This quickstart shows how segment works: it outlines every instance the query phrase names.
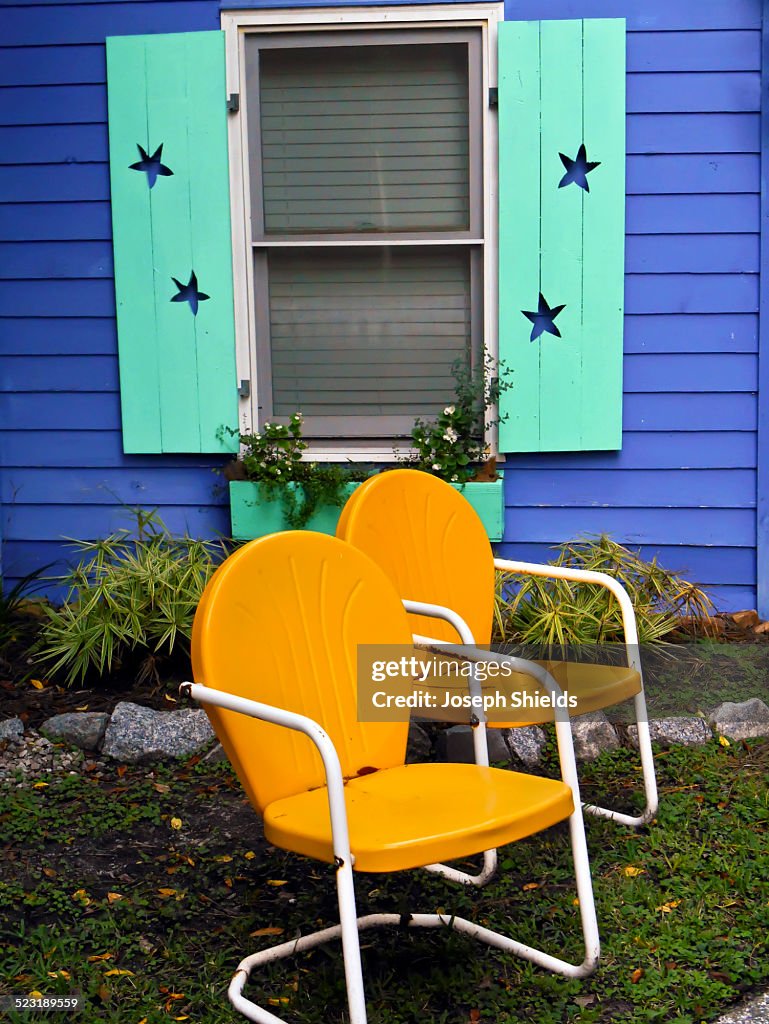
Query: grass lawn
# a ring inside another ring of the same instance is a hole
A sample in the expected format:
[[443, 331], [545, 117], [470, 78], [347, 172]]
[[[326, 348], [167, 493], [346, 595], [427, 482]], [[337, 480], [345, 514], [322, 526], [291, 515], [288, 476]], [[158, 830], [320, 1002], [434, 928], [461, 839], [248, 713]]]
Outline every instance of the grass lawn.
[[[259, 948], [336, 920], [333, 870], [265, 846], [257, 820], [228, 765], [191, 764], [175, 768], [107, 768], [99, 779], [93, 773], [4, 784], [0, 796], [0, 993], [84, 994], [86, 1024], [159, 1024], [174, 1020], [216, 1024], [242, 1019], [226, 1003], [225, 988], [240, 957]], [[707, 1021], [752, 989], [769, 984], [769, 840], [768, 743], [720, 745], [715, 741], [706, 747], [657, 753], [661, 806], [657, 822], [638, 834], [591, 816], [587, 823], [603, 955], [598, 973], [584, 982], [563, 979], [449, 932], [386, 930], [363, 935], [370, 1024], [496, 1022]], [[358, 877], [359, 912], [449, 909], [580, 961], [580, 934], [566, 830], [560, 827], [501, 851], [501, 876], [483, 891], [467, 891], [422, 872]], [[347, 1019], [339, 945], [283, 962], [253, 981], [246, 991], [289, 1021], [323, 1024]], [[582, 769], [584, 796], [633, 809], [640, 797], [636, 755], [621, 749]], [[556, 771], [551, 749], [545, 771]], [[10, 1013], [11, 1022], [30, 1019]]]

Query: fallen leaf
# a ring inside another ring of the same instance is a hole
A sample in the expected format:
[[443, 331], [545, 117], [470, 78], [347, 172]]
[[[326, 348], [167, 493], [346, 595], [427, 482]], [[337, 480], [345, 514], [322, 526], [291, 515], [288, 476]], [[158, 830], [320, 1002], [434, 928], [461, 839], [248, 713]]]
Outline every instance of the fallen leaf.
[[33, 990], [29, 992], [29, 997], [32, 998], [38, 999], [42, 998], [42, 993], [38, 990]]
[[87, 711], [89, 707], [89, 705], [88, 704], [80, 706], [75, 708], [78, 711]]
[[731, 745], [730, 741], [723, 735], [719, 735], [718, 741], [721, 746], [726, 747], [730, 747]]
[[57, 877], [57, 872], [53, 869], [49, 867], [45, 867], [42, 869], [46, 877], [53, 878]]
[[222, 863], [226, 863], [231, 862], [233, 858], [231, 855], [225, 854], [226, 855], [221, 855], [214, 858], [216, 862]]
[[177, 890], [170, 888], [158, 888], [158, 893], [162, 896], [167, 898], [168, 897], [176, 895]]
[[35, 689], [39, 690], [43, 690], [45, 687], [45, 683], [38, 679], [29, 679], [30, 683]]
[[480, 1020], [480, 1011], [476, 1008], [474, 1008], [469, 1011], [469, 1019], [472, 1024], [477, 1024]]
[[522, 891], [529, 891], [537, 889], [540, 887], [540, 884], [535, 882], [531, 882], [523, 885], [522, 887]]
[[244, 855], [246, 860], [251, 860], [255, 858], [256, 854], [252, 851], [247, 851]]
[[669, 913], [678, 906], [679, 906], [682, 900], [678, 899], [677, 900], [673, 900], [656, 907], [655, 909], [664, 913]]
[[164, 697], [165, 700], [171, 703], [177, 703], [177, 702], [176, 698], [171, 697], [169, 694], [165, 694]]
[[592, 1004], [596, 999], [596, 994], [586, 994], [584, 995], [579, 995], [574, 997], [574, 1002], [578, 1005], [584, 1008]]
[[272, 926], [258, 929], [249, 933], [249, 937], [256, 937], [276, 935], [282, 934], [284, 930], [282, 927]]
[[636, 877], [642, 874], [646, 873], [645, 869], [631, 865], [626, 865], [623, 870], [623, 874], [627, 877]]
[[153, 784], [154, 788], [157, 792], [164, 793], [169, 792], [171, 788], [169, 784], [159, 783], [157, 782]]
[[82, 905], [88, 906], [91, 902], [91, 901], [85, 889], [80, 889], [73, 893], [71, 898], [74, 900], [78, 900], [84, 904]]
[[38, 789], [45, 788], [49, 786], [49, 784], [45, 782], [41, 781], [37, 781], [39, 782], [34, 783], [33, 788]]
[[228, 877], [224, 879], [224, 883], [228, 888], [232, 888], [233, 884], [233, 881], [231, 877]]
[[642, 968], [638, 968], [633, 970], [630, 976], [631, 983], [636, 984], [643, 978], [644, 974], [644, 970]]
[[182, 828], [182, 820], [177, 817], [172, 817], [170, 821], [171, 829], [178, 830]]
[[106, 953], [92, 955], [87, 958], [89, 962], [94, 962], [101, 961], [113, 958], [114, 954], [111, 952], [104, 952]]
[[270, 879], [267, 882], [268, 885], [273, 886], [282, 886], [287, 884], [287, 880]]
[[108, 892], [107, 895], [108, 902], [111, 904], [122, 900], [125, 898], [122, 894], [115, 892]]
[[115, 976], [134, 976], [134, 972], [127, 969], [120, 969], [114, 968], [107, 971], [104, 976], [106, 977]]
[[122, 778], [126, 773], [127, 769], [127, 765], [119, 765], [116, 770], [118, 777]]

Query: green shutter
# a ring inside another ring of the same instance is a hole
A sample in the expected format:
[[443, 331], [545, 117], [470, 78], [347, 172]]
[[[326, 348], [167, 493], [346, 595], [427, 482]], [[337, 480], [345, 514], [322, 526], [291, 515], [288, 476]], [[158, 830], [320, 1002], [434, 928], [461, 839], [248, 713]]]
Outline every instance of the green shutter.
[[[107, 56], [112, 209], [123, 438], [125, 452], [217, 452], [233, 447], [216, 438], [220, 426], [237, 427], [237, 410], [224, 51], [224, 34], [218, 31], [185, 34], [119, 37], [107, 39]], [[152, 174], [130, 166], [142, 162], [139, 145], [151, 158], [162, 144], [162, 164], [173, 173], [160, 173], [151, 189]], [[182, 295], [172, 279], [187, 287], [194, 270], [198, 291], [210, 297], [199, 300], [196, 316], [190, 301], [172, 301], [173, 295]]]
[[[502, 395], [499, 449], [506, 452], [617, 449], [621, 447], [624, 256], [625, 134], [625, 20], [601, 20], [508, 22], [499, 26], [499, 190], [500, 358], [512, 371], [513, 388]], [[537, 313], [540, 292], [550, 308], [565, 306], [548, 324], [560, 330], [560, 338], [545, 330], [531, 341], [534, 325], [523, 312]], [[584, 143], [587, 161], [600, 163], [581, 177], [589, 192], [573, 180], [559, 187], [567, 171], [559, 153], [574, 161]]]

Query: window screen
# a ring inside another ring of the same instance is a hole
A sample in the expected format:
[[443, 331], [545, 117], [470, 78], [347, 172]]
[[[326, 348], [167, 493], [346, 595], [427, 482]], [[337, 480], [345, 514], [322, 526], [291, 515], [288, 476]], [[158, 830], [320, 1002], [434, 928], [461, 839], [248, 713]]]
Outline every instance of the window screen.
[[261, 52], [259, 65], [263, 211], [265, 233], [368, 232], [459, 230], [469, 229], [469, 188], [467, 46], [462, 44], [268, 49]]
[[273, 416], [285, 417], [300, 409], [307, 417], [345, 418], [338, 426], [353, 436], [371, 435], [371, 417], [403, 418], [401, 433], [407, 433], [416, 416], [433, 417], [453, 394], [452, 362], [469, 355], [471, 331], [470, 270], [468, 254], [463, 248], [426, 247], [418, 250], [400, 248], [332, 249], [322, 253], [291, 250], [271, 252], [268, 256]]

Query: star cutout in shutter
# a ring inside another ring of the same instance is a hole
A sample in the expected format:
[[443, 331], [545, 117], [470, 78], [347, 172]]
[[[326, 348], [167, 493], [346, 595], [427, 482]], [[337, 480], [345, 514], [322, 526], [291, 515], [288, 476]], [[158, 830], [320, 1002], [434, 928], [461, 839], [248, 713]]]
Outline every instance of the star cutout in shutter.
[[574, 183], [587, 192], [591, 191], [586, 176], [597, 167], [600, 166], [600, 162], [592, 162], [587, 160], [585, 143], [582, 143], [579, 148], [576, 159], [573, 160], [559, 152], [559, 156], [566, 170], [566, 174], [562, 178], [557, 187], [561, 188]]
[[565, 307], [565, 303], [551, 308], [540, 292], [537, 312], [529, 311], [522, 311], [523, 315], [532, 322], [533, 326], [530, 337], [531, 342], [535, 341], [540, 335], [546, 332], [560, 338], [561, 334], [554, 322], [555, 319]]
[[163, 145], [162, 143], [150, 157], [141, 145], [136, 144], [142, 159], [133, 164], [129, 168], [146, 173], [149, 187], [151, 190], [156, 182], [158, 176], [173, 176], [173, 171], [161, 162]]
[[193, 315], [197, 316], [199, 302], [205, 301], [209, 299], [209, 295], [198, 290], [197, 278], [193, 270], [187, 285], [183, 285], [180, 281], [172, 277], [174, 283], [178, 289], [178, 293], [171, 298], [170, 302], [188, 302]]

